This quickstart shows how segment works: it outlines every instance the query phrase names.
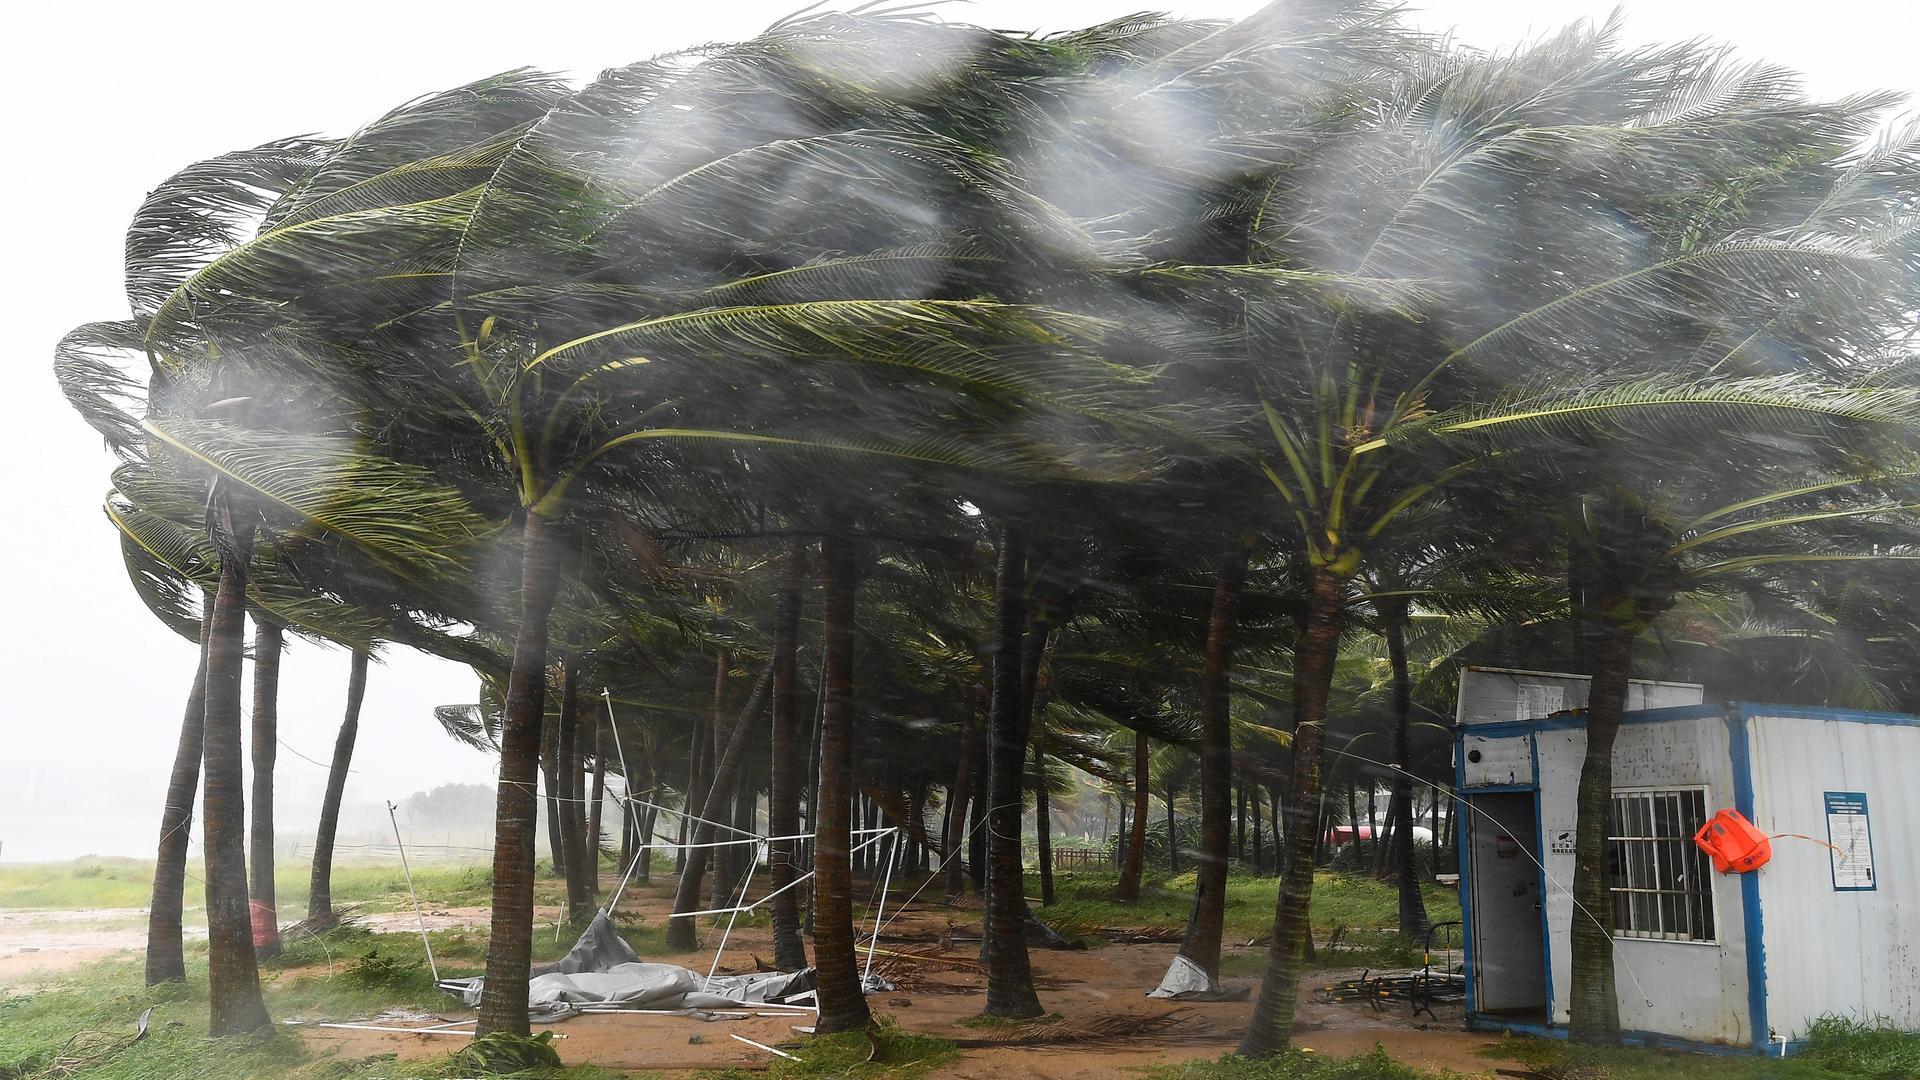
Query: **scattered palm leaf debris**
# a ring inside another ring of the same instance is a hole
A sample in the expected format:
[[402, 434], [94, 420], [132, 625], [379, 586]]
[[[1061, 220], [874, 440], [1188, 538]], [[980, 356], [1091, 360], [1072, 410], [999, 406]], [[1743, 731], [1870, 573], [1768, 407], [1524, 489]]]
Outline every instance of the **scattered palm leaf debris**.
[[1087, 1042], [1174, 1042], [1209, 1037], [1210, 1025], [1190, 1008], [1178, 1008], [1162, 1013], [1144, 1013], [1111, 1011], [1040, 1021], [1011, 1027], [1006, 1037], [956, 1040], [955, 1045], [962, 1048], [984, 1048], [1002, 1046], [1060, 1045]]
[[134, 1033], [130, 1036], [90, 1030], [76, 1032], [45, 1067], [40, 1075], [51, 1077], [70, 1076], [103, 1064], [134, 1044], [147, 1037], [153, 1008], [149, 1007], [136, 1019]]
[[1174, 942], [1182, 939], [1184, 932], [1183, 928], [1166, 926], [1136, 926], [1134, 927], [1101, 927], [1095, 931], [1110, 940], [1119, 943], [1134, 944]]

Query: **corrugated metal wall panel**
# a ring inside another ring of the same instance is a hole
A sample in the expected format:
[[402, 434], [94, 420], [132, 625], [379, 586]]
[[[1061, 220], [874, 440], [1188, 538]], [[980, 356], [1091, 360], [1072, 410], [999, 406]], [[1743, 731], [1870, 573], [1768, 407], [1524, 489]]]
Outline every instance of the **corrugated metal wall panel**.
[[[1455, 717], [1462, 724], [1496, 723], [1541, 718], [1563, 709], [1583, 708], [1587, 704], [1589, 677], [1581, 675], [1528, 671], [1517, 669], [1468, 668], [1462, 673]], [[1628, 710], [1639, 710], [1701, 704], [1704, 689], [1697, 684], [1635, 680], [1629, 684]]]
[[1908, 1029], [1920, 1029], [1920, 958], [1914, 940], [1920, 933], [1920, 774], [1920, 727], [1827, 718], [1836, 715], [1754, 705], [1748, 727], [1757, 825], [1769, 834], [1796, 833], [1827, 840], [1825, 792], [1862, 792], [1867, 796], [1876, 885], [1871, 892], [1835, 890], [1829, 848], [1793, 837], [1774, 840], [1774, 860], [1757, 872], [1766, 943], [1765, 972], [1768, 1023], [1774, 1032], [1794, 1040], [1802, 1039], [1814, 1018], [1830, 1014], [1866, 1020], [1884, 1019]]

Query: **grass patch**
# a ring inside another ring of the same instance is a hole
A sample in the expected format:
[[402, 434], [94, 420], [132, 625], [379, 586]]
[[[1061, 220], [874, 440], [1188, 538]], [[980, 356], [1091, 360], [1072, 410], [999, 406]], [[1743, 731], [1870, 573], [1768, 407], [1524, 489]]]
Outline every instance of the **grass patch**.
[[902, 1031], [889, 1017], [875, 1020], [872, 1042], [860, 1031], [813, 1037], [797, 1049], [790, 1050], [799, 1060], [777, 1059], [769, 1070], [760, 1073], [734, 1069], [708, 1074], [716, 1080], [755, 1080], [760, 1077], [771, 1077], [775, 1080], [800, 1080], [804, 1078], [879, 1078], [908, 1080], [955, 1059], [959, 1052], [949, 1040]]
[[1335, 1058], [1294, 1048], [1267, 1059], [1256, 1060], [1230, 1055], [1212, 1060], [1199, 1060], [1155, 1068], [1147, 1072], [1148, 1080], [1438, 1080], [1446, 1074], [1435, 1074], [1396, 1063], [1377, 1046], [1372, 1052], [1351, 1058]]
[[1814, 1023], [1802, 1051], [1787, 1059], [1726, 1055], [1712, 1055], [1632, 1048], [1595, 1048], [1575, 1046], [1560, 1040], [1513, 1037], [1485, 1050], [1487, 1057], [1520, 1062], [1548, 1076], [1582, 1080], [1661, 1080], [1683, 1074], [1691, 1080], [1913, 1080], [1920, 1077], [1920, 1034], [1830, 1017]]
[[[1355, 952], [1323, 950], [1321, 963], [1351, 966], [1418, 961], [1418, 949], [1408, 949], [1397, 941], [1398, 893], [1393, 883], [1324, 871], [1317, 873], [1311, 911], [1316, 937], [1324, 939], [1339, 933], [1342, 942], [1357, 947]], [[1145, 927], [1176, 930], [1185, 927], [1192, 901], [1192, 875], [1144, 880], [1139, 902], [1121, 903], [1111, 899], [1118, 877], [1111, 873], [1079, 873], [1055, 875], [1056, 903], [1035, 912], [1058, 931], [1069, 936], [1091, 937], [1104, 927]], [[1237, 874], [1230, 876], [1227, 889], [1223, 937], [1229, 946], [1264, 937], [1271, 932], [1279, 879]], [[1460, 913], [1457, 893], [1435, 886], [1423, 891], [1430, 921], [1458, 920]]]
[[[0, 866], [0, 909], [77, 909], [146, 907], [151, 897], [153, 860], [87, 857], [66, 862]], [[338, 862], [333, 869], [331, 891], [335, 906], [354, 904], [369, 912], [401, 911], [410, 907], [405, 878], [397, 861], [365, 861]], [[413, 867], [414, 885], [420, 895], [440, 907], [486, 906], [491, 900], [491, 869], [485, 864], [427, 864]], [[305, 912], [312, 868], [305, 860], [276, 865], [276, 903], [286, 922]], [[557, 878], [542, 877], [536, 880], [535, 901], [540, 904], [564, 903], [565, 883]], [[202, 889], [191, 879], [185, 891], [186, 911], [202, 910]], [[198, 860], [190, 860], [187, 870], [198, 878], [201, 870]]]

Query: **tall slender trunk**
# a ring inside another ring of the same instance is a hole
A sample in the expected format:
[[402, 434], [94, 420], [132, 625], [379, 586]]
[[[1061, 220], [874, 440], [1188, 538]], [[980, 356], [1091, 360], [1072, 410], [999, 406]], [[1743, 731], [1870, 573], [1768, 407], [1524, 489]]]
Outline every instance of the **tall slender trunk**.
[[367, 677], [369, 654], [366, 649], [355, 649], [351, 659], [344, 717], [336, 739], [316, 834], [308, 901], [308, 919], [327, 920], [333, 916], [330, 888], [333, 851], [344, 788], [357, 737], [357, 730]]
[[1054, 903], [1055, 894], [1051, 856], [1051, 815], [1046, 762], [1046, 712], [1051, 690], [1051, 669], [1058, 635], [1043, 635], [1045, 643], [1034, 678], [1033, 701], [1030, 713], [1033, 735], [1036, 848], [1041, 887], [1042, 906]]
[[[1216, 572], [1206, 643], [1201, 692], [1201, 841], [1194, 899], [1179, 953], [1207, 973], [1210, 979], [1218, 980], [1230, 852], [1230, 833], [1233, 805], [1230, 692], [1237, 601], [1245, 574], [1246, 556], [1238, 552], [1224, 560]], [[1172, 842], [1171, 801], [1169, 803], [1169, 834]]]
[[150, 904], [145, 977], [148, 985], [185, 980], [182, 942], [185, 869], [203, 753], [208, 632], [211, 625], [214, 596], [204, 596], [198, 659], [184, 714], [163, 808]]
[[[705, 801], [705, 758], [712, 748], [708, 722], [696, 720], [690, 732], [688, 754], [688, 781], [685, 785], [677, 851], [675, 859], [675, 873], [684, 873], [688, 851], [684, 845], [691, 842], [693, 829], [690, 818]], [[724, 665], [716, 677], [716, 704], [724, 683]]]
[[964, 717], [955, 779], [949, 787], [949, 797], [946, 811], [944, 888], [949, 902], [964, 894], [966, 867], [958, 853], [967, 846], [968, 805], [972, 797], [973, 749], [976, 738], [977, 715], [973, 686], [967, 685], [963, 692]]
[[1247, 810], [1247, 794], [1244, 786], [1236, 786], [1234, 790], [1234, 858], [1244, 864], [1247, 860], [1248, 851], [1246, 842]]
[[529, 511], [524, 523], [519, 627], [509, 682], [501, 741], [501, 765], [496, 800], [496, 828], [489, 944], [477, 1027], [480, 1034], [498, 1031], [527, 1035], [535, 869], [536, 801], [534, 791], [546, 697], [548, 623], [558, 586], [558, 524]]
[[[714, 852], [723, 849], [701, 846], [732, 837], [722, 837], [715, 823], [731, 816], [726, 810], [732, 799], [734, 785], [745, 757], [752, 730], [768, 696], [773, 674], [770, 664], [755, 685], [745, 706], [733, 725], [729, 739], [715, 767], [705, 800], [695, 821], [685, 869], [678, 880], [672, 911], [676, 913], [700, 910], [701, 885]], [[671, 950], [684, 951], [694, 948], [697, 927], [693, 918], [673, 918], [668, 921], [667, 945]]]
[[[601, 811], [607, 810], [607, 756], [603, 751], [607, 742], [607, 728], [595, 717], [593, 724], [593, 791], [588, 797], [588, 847], [593, 853], [593, 865], [599, 868], [599, 847], [601, 843]], [[593, 874], [593, 892], [599, 892], [599, 874]]]
[[281, 954], [275, 888], [274, 773], [277, 755], [277, 694], [284, 635], [282, 628], [256, 619], [253, 696], [251, 723], [252, 797], [252, 826], [250, 838], [250, 917], [255, 954], [263, 959]]
[[241, 690], [246, 610], [246, 569], [252, 546], [252, 526], [236, 526], [230, 507], [223, 498], [220, 512], [221, 570], [207, 642], [203, 783], [204, 856], [209, 944], [210, 1031], [215, 1036], [259, 1030], [271, 1024], [261, 996], [248, 907], [245, 832], [246, 821], [241, 723]]
[[543, 715], [538, 739], [540, 779], [544, 787], [545, 817], [551, 864], [555, 875], [565, 877], [567, 848], [561, 805], [562, 794], [561, 789], [563, 771], [560, 767], [560, 760], [564, 755], [555, 725]]
[[588, 820], [587, 833], [589, 849], [595, 872], [592, 877], [595, 893], [598, 893], [597, 869], [602, 836], [604, 802], [606, 795], [606, 779], [604, 747], [605, 737], [605, 727], [596, 720], [592, 727], [592, 779], [588, 807]]
[[[975, 725], [971, 785], [972, 796], [969, 800], [967, 834], [967, 873], [976, 895], [984, 898], [987, 894], [987, 827], [985, 823], [989, 801], [989, 731], [983, 709], [979, 722]], [[986, 942], [983, 924], [983, 949]], [[983, 918], [990, 918], [990, 911]]]
[[1265, 863], [1262, 835], [1262, 820], [1263, 812], [1260, 785], [1254, 784], [1247, 793], [1247, 803], [1251, 818], [1252, 866], [1254, 874], [1258, 876], [1264, 873]]
[[1114, 896], [1116, 900], [1129, 902], [1139, 900], [1144, 866], [1144, 854], [1146, 827], [1150, 796], [1149, 778], [1150, 746], [1148, 736], [1136, 730], [1134, 737], [1133, 803], [1125, 856]]
[[639, 822], [639, 850], [637, 856], [640, 861], [634, 877], [637, 882], [650, 883], [650, 866], [652, 859], [651, 847], [658, 821], [659, 809], [650, 807], [644, 810]]
[[1267, 1057], [1288, 1045], [1297, 1001], [1297, 985], [1303, 957], [1310, 944], [1310, 909], [1322, 785], [1322, 751], [1327, 702], [1337, 656], [1343, 613], [1343, 580], [1326, 568], [1314, 569], [1306, 617], [1294, 659], [1295, 727], [1292, 741], [1293, 775], [1287, 800], [1286, 829], [1274, 929], [1267, 968], [1254, 1013], [1238, 1051], [1248, 1057]]
[[594, 880], [597, 876], [597, 858], [590, 852], [586, 834], [583, 726], [579, 718], [577, 666], [569, 659], [563, 666], [558, 740], [560, 745], [558, 764], [560, 783], [559, 811], [562, 824], [562, 841], [566, 848], [565, 872], [569, 919], [575, 928], [584, 929], [594, 913]]
[[985, 1016], [1030, 1017], [1044, 1014], [1034, 989], [1025, 938], [1027, 915], [1021, 857], [1022, 782], [1028, 733], [1023, 696], [1022, 634], [1026, 624], [1026, 545], [1023, 531], [1017, 526], [1003, 527], [995, 590], [997, 614], [988, 723], [991, 743], [987, 816], [987, 924], [983, 935], [988, 949], [988, 988]]
[[820, 759], [815, 802], [809, 807], [815, 821], [815, 949], [818, 1012], [815, 1031], [824, 1034], [865, 1028], [871, 1019], [857, 968], [852, 920], [852, 891], [849, 858], [854, 745], [853, 658], [858, 565], [854, 539], [846, 533], [850, 525], [844, 512], [831, 511], [821, 551], [825, 652], [823, 702], [819, 727]]
[[[775, 837], [795, 836], [799, 830], [799, 789], [795, 742], [798, 723], [798, 641], [801, 610], [800, 579], [805, 551], [797, 539], [790, 547], [776, 606], [774, 634], [769, 809], [769, 834]], [[806, 953], [800, 930], [800, 917], [797, 890], [791, 888], [773, 897], [773, 962], [782, 971], [796, 971], [806, 967]], [[798, 875], [798, 841], [776, 840], [769, 843], [770, 885], [775, 891], [790, 885]]]
[[[720, 799], [717, 806], [712, 797], [720, 761], [732, 729], [718, 712], [721, 696], [716, 694], [716, 713], [710, 726], [711, 742], [708, 751], [707, 789], [709, 798], [702, 802], [702, 814], [723, 826], [734, 827], [730, 799]], [[712, 883], [712, 890], [707, 907], [716, 908], [723, 906], [726, 894], [725, 882], [733, 880], [736, 848], [729, 846], [710, 850], [706, 853], [709, 865], [715, 868]], [[716, 830], [714, 839], [731, 838], [736, 835], [724, 829]]]
[[1035, 807], [1036, 855], [1041, 888], [1041, 902], [1044, 907], [1054, 902], [1053, 869], [1051, 859], [1051, 822], [1049, 794], [1047, 790], [1047, 764], [1044, 733], [1033, 739], [1033, 756]]
[[1399, 931], [1406, 938], [1424, 940], [1429, 927], [1416, 862], [1413, 827], [1415, 819], [1413, 803], [1414, 790], [1411, 772], [1411, 685], [1405, 642], [1407, 603], [1403, 599], [1391, 605], [1385, 631], [1393, 682], [1394, 734], [1394, 762], [1396, 766], [1390, 813], [1398, 822], [1393, 838], [1393, 859], [1399, 898]]
[[1168, 862], [1170, 874], [1177, 875], [1179, 871], [1178, 857], [1179, 853], [1175, 819], [1175, 788], [1170, 778], [1165, 786], [1164, 797], [1166, 813], [1168, 844]]
[[1612, 908], [1609, 891], [1607, 837], [1611, 818], [1613, 750], [1626, 699], [1636, 631], [1610, 622], [1593, 635], [1589, 645], [1592, 674], [1586, 716], [1586, 748], [1576, 799], [1570, 987], [1570, 1038], [1583, 1043], [1598, 1044], [1618, 1042], [1620, 1031], [1612, 933]]

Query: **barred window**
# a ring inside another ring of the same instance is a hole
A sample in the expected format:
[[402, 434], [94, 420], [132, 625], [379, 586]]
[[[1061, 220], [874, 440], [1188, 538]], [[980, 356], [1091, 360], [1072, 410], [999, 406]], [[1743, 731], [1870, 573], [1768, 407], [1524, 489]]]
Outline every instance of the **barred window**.
[[1616, 936], [1663, 940], [1709, 942], [1716, 941], [1710, 859], [1693, 841], [1694, 834], [1707, 821], [1705, 793], [1702, 789], [1616, 791], [1612, 797], [1609, 843], [1609, 877], [1613, 924]]

